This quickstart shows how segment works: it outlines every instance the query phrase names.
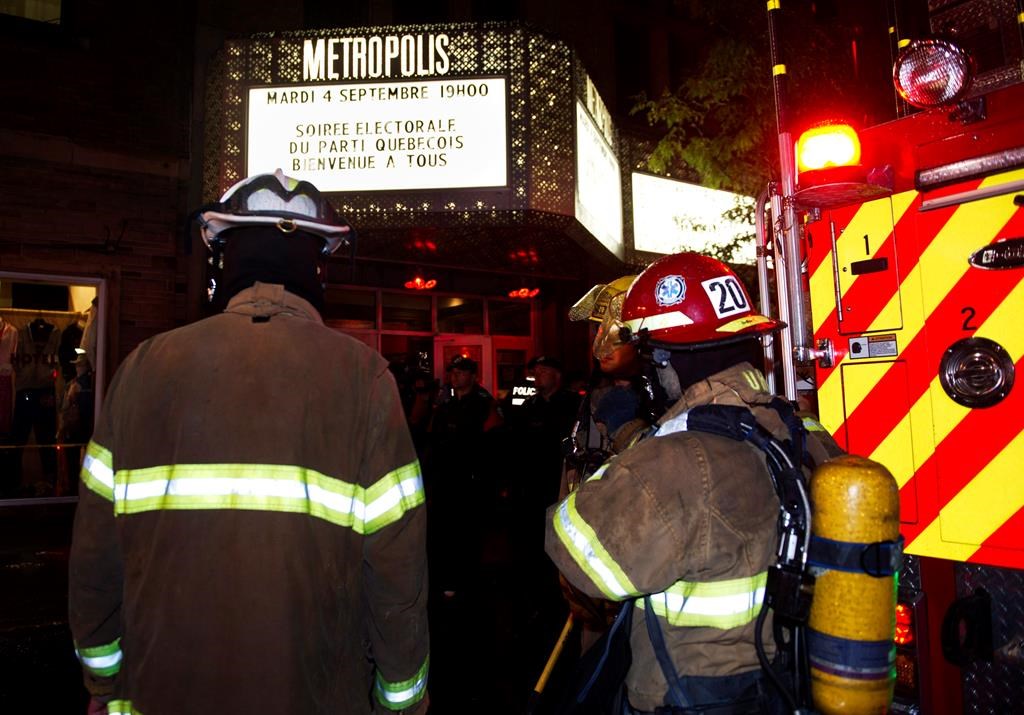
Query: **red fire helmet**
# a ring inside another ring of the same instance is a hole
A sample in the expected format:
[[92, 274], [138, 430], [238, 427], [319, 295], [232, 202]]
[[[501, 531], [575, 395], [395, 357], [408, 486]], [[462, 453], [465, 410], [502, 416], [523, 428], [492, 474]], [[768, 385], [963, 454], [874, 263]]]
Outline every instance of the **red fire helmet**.
[[672, 349], [695, 349], [710, 345], [736, 341], [741, 338], [774, 331], [784, 327], [784, 323], [757, 313], [743, 284], [732, 270], [719, 260], [692, 252], [684, 252], [663, 257], [654, 262], [639, 275], [628, 290], [622, 308], [622, 322], [628, 328], [633, 339]]

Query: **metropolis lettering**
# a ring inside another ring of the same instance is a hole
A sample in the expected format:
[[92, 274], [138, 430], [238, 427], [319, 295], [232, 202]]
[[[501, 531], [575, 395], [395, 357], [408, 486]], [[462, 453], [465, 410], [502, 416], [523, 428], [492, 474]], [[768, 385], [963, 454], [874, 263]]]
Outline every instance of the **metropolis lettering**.
[[445, 76], [451, 67], [448, 49], [451, 40], [447, 34], [407, 34], [364, 37], [325, 38], [303, 41], [303, 81], [313, 81], [435, 76]]
[[506, 186], [507, 182], [507, 131], [495, 131], [506, 126], [506, 91], [504, 78], [476, 78], [338, 85], [309, 85], [297, 87], [254, 87], [249, 91], [247, 161], [249, 173], [283, 168], [327, 191], [378, 190]]

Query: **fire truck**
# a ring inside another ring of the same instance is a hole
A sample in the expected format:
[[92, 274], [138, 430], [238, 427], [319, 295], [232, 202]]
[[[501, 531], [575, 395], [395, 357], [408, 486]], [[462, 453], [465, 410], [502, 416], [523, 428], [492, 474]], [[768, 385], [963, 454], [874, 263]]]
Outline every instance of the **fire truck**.
[[791, 126], [787, 112], [785, 56], [777, 43], [780, 0], [768, 1], [779, 140], [780, 176], [763, 194], [758, 215], [758, 264], [763, 307], [771, 302], [789, 328], [765, 349], [788, 398], [799, 398], [802, 386], [812, 385], [820, 420], [844, 448], [883, 464], [898, 482], [904, 552], [895, 630], [897, 680], [893, 713], [1024, 713], [1024, 376], [1015, 376], [1024, 364], [1024, 14], [1020, 0], [929, 0], [926, 37], [901, 37], [894, 21], [889, 29], [895, 57], [893, 77], [902, 111], [897, 119], [864, 129], [837, 121], [810, 127]]

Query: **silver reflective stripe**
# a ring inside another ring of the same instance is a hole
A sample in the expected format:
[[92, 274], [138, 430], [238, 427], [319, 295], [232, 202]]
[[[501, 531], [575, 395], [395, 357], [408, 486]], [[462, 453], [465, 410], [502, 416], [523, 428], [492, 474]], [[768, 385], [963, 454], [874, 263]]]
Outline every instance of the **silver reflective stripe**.
[[90, 441], [86, 451], [86, 455], [83, 461], [81, 476], [82, 481], [91, 491], [108, 500], [112, 500], [114, 484], [113, 460], [111, 452], [95, 441]]
[[379, 701], [390, 709], [403, 709], [421, 701], [426, 692], [427, 679], [429, 670], [429, 653], [423, 663], [414, 675], [408, 680], [397, 682], [390, 682], [383, 678], [378, 670], [375, 680], [375, 691]]
[[767, 576], [767, 570], [751, 577], [709, 582], [693, 582], [679, 581], [664, 591], [650, 596], [655, 613], [665, 618], [672, 626], [704, 626], [724, 629], [733, 628], [747, 624], [755, 619], [763, 603]]
[[611, 599], [620, 600], [638, 593], [635, 588], [621, 568], [602, 545], [594, 532], [576, 510], [575, 505], [576, 491], [560, 504], [554, 515], [554, 524], [557, 534], [569, 553], [594, 584]]
[[76, 655], [84, 667], [91, 672], [102, 677], [111, 677], [119, 672], [123, 656], [120, 647], [120, 638], [112, 642], [97, 646], [79, 648], [76, 643], [75, 650]]
[[398, 484], [390, 488], [383, 494], [375, 498], [365, 505], [365, 521], [372, 523], [386, 513], [403, 502], [413, 499], [423, 492], [422, 478], [417, 470], [415, 477], [408, 478], [398, 482]]
[[688, 430], [688, 411], [685, 411], [680, 414], [664, 422], [657, 430], [653, 436], [662, 436]]
[[366, 534], [372, 533], [400, 519], [404, 513], [425, 502], [425, 495], [418, 461], [414, 461], [385, 475], [366, 488], [324, 475], [313, 470], [290, 465], [234, 464], [192, 464], [120, 470], [115, 473], [113, 495], [116, 515], [168, 509], [240, 509], [306, 513]]
[[605, 473], [611, 464], [606, 462], [606, 463], [602, 465], [589, 477], [584, 481], [596, 481], [602, 478]]
[[122, 653], [119, 651], [109, 655], [92, 657], [79, 654], [82, 664], [91, 670], [96, 671], [108, 668], [120, 664], [123, 657]]

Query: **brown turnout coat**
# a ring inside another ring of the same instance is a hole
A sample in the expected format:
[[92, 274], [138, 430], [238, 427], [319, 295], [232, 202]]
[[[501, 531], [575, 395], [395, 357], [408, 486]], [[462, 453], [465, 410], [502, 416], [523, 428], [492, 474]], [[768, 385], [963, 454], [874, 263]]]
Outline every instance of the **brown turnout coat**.
[[85, 460], [70, 564], [70, 624], [89, 690], [119, 713], [364, 713], [384, 709], [409, 712], [425, 709], [427, 654], [425, 527], [422, 480], [393, 379], [382, 356], [357, 341], [325, 327], [315, 308], [280, 285], [257, 284], [233, 297], [224, 313], [154, 337], [132, 352], [115, 375]]
[[[576, 586], [590, 595], [622, 600], [645, 594], [680, 594], [687, 584], [712, 584], [723, 592], [755, 590], [776, 556], [778, 504], [763, 452], [753, 445], [701, 432], [678, 431], [648, 438], [615, 457], [564, 501], [548, 510], [545, 548], [562, 573]], [[736, 623], [683, 624], [655, 608], [675, 667], [681, 676], [732, 676], [760, 668], [754, 645], [754, 621], [747, 616], [760, 608], [753, 602]], [[767, 406], [771, 399], [762, 373], [743, 362], [692, 386], [658, 423], [662, 425], [695, 406], [710, 404], [749, 406], [757, 420], [782, 440], [789, 432], [776, 412]], [[636, 709], [652, 711], [661, 704], [668, 688], [648, 636], [643, 611], [637, 606], [630, 639], [634, 658], [626, 682], [630, 702]], [[842, 452], [824, 431], [811, 431], [808, 449], [818, 464]], [[771, 648], [770, 629], [766, 626], [766, 647]], [[681, 597], [674, 602], [681, 609]]]

